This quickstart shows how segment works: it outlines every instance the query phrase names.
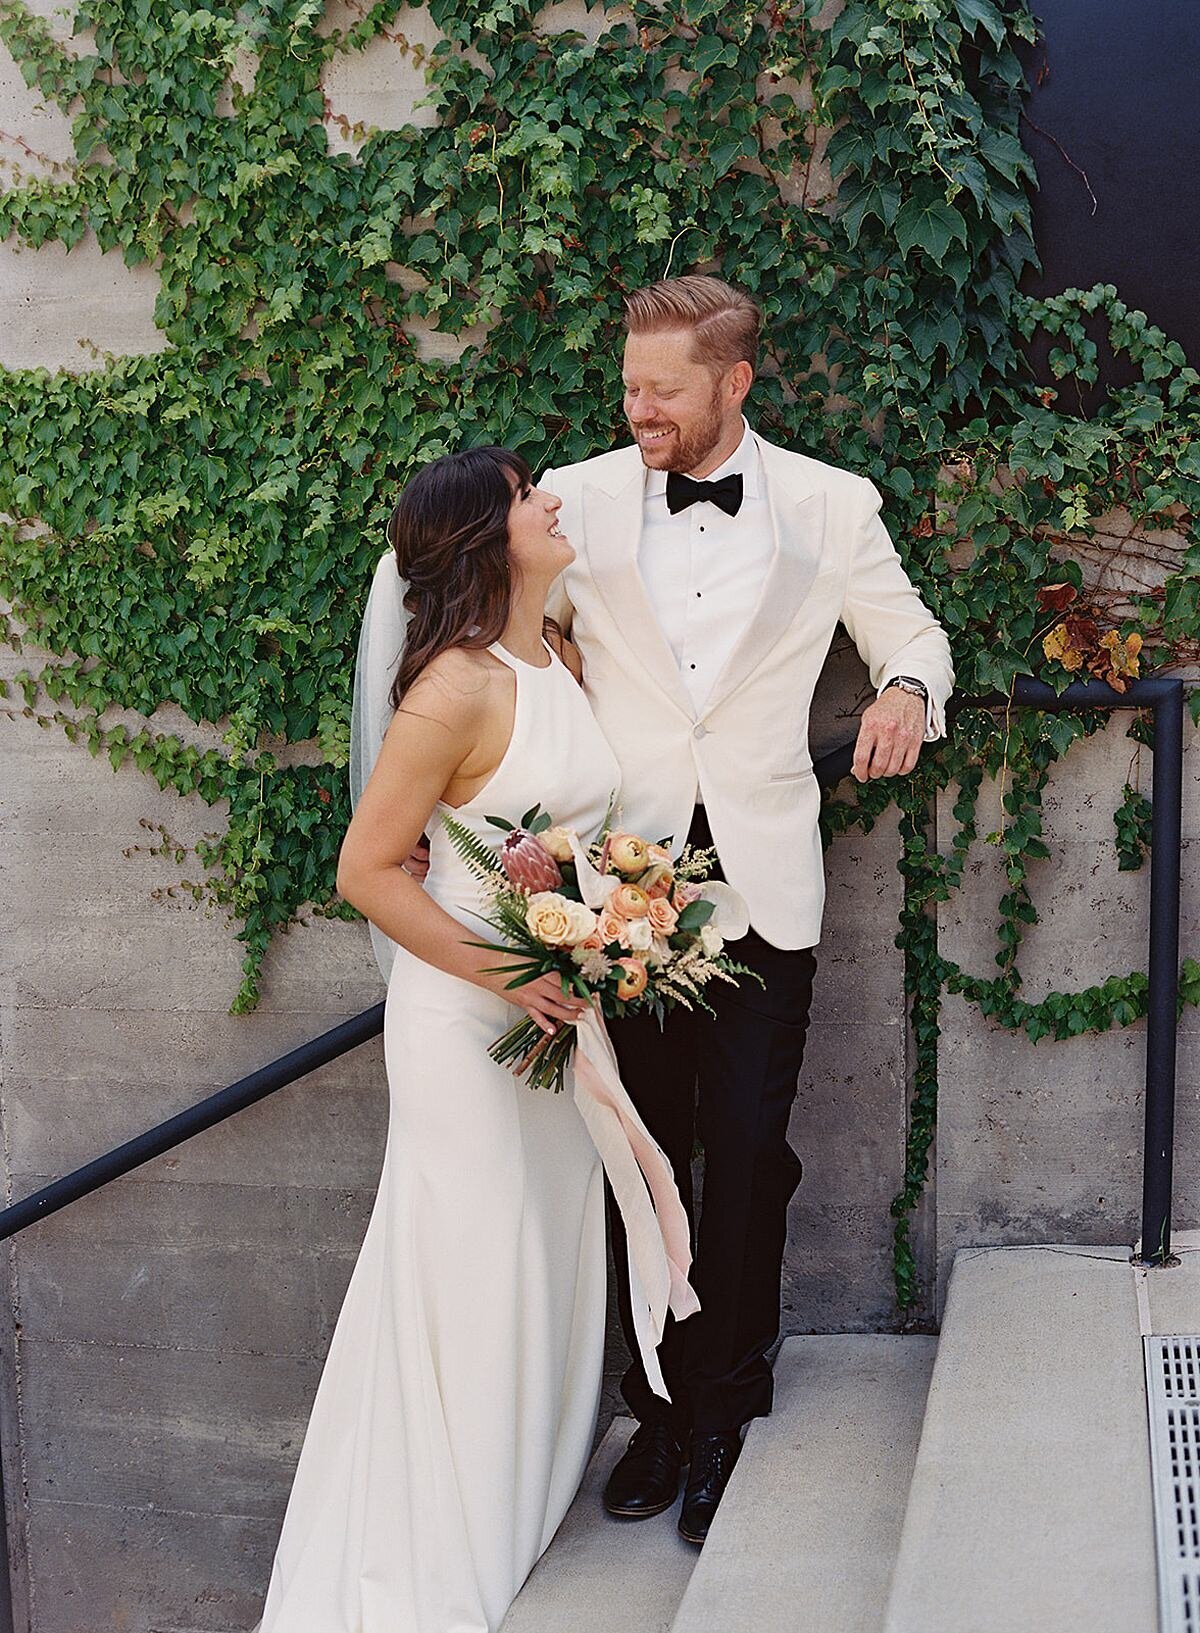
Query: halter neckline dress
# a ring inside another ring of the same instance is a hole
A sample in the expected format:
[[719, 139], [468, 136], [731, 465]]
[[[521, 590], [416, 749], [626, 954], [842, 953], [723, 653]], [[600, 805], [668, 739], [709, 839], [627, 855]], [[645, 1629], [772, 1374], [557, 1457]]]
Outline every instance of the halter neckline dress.
[[[601, 1388], [606, 1311], [604, 1203], [601, 1162], [571, 1094], [535, 1090], [487, 1057], [487, 1049], [520, 1015], [514, 1005], [398, 949], [386, 994], [384, 1041], [390, 1104], [388, 1133], [378, 1192], [319, 1380], [278, 1542], [259, 1633], [494, 1633], [577, 1492], [591, 1450]], [[488, 814], [516, 823], [535, 802], [588, 839], [600, 828], [619, 783], [619, 767], [573, 675], [547, 644], [548, 666], [527, 663], [496, 643], [487, 649], [517, 677], [513, 731], [501, 762], [483, 789], [451, 814], [489, 846], [500, 837]], [[441, 802], [432, 828], [427, 893], [479, 940], [494, 939], [478, 918], [485, 900], [440, 823]]]

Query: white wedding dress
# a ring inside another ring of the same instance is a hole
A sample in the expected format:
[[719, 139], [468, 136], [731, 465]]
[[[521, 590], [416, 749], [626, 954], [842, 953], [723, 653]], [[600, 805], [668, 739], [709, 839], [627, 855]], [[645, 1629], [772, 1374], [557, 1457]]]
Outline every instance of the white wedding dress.
[[[319, 1381], [256, 1633], [493, 1633], [576, 1494], [590, 1452], [598, 1410], [605, 1328], [605, 1230], [601, 1164], [572, 1094], [536, 1091], [488, 1058], [487, 1047], [520, 1016], [510, 1003], [400, 951], [392, 966], [383, 1028], [391, 1113], [378, 1193]], [[453, 814], [491, 845], [501, 836], [485, 815], [517, 821], [535, 801], [587, 839], [600, 827], [620, 778], [616, 761], [571, 673], [546, 645], [547, 666], [530, 665], [495, 644], [489, 650], [516, 672], [515, 720], [505, 757], [483, 790]], [[494, 934], [473, 916], [483, 905], [478, 885], [448, 841], [438, 809], [432, 825], [428, 893], [481, 940]]]

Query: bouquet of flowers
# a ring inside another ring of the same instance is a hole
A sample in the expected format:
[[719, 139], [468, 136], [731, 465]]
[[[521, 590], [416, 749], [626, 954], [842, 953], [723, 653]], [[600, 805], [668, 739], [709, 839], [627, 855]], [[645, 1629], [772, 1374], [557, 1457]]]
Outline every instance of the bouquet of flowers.
[[[558, 825], [537, 804], [516, 825], [499, 816], [485, 819], [504, 834], [493, 849], [449, 814], [442, 817], [450, 842], [489, 895], [489, 909], [484, 919], [503, 939], [472, 944], [510, 957], [497, 971], [513, 974], [506, 986], [514, 989], [547, 973], [558, 973], [564, 993], [586, 998], [606, 1019], [648, 1009], [661, 1019], [677, 1005], [713, 1012], [704, 990], [712, 979], [737, 984], [739, 977], [762, 978], [729, 956], [724, 944], [745, 935], [749, 924], [745, 903], [727, 884], [710, 878], [716, 850], [686, 847], [676, 860], [666, 846], [605, 825], [586, 847], [575, 831]], [[530, 1086], [560, 1091], [576, 1040], [575, 1026], [563, 1026], [550, 1036], [526, 1015], [490, 1047], [491, 1059], [527, 1074]]]

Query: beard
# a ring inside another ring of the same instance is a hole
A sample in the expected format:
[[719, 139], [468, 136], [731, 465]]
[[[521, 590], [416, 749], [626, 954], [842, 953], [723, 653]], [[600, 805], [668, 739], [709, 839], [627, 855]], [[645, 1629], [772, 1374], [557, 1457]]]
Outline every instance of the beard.
[[[639, 443], [639, 449], [646, 467], [686, 474], [701, 465], [721, 440], [722, 418], [718, 391], [714, 389], [707, 412], [685, 429], [667, 422], [661, 425], [642, 427], [642, 431], [669, 430], [670, 434], [655, 446], [648, 448]], [[638, 433], [631, 424], [630, 429], [638, 441]]]

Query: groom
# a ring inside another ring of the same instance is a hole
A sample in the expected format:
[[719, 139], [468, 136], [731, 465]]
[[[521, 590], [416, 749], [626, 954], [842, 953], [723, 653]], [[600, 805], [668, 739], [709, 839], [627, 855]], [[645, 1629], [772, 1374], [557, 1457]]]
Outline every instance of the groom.
[[[661, 1031], [652, 1016], [628, 1018], [612, 1032], [625, 1086], [670, 1160], [693, 1227], [699, 1314], [667, 1326], [659, 1354], [672, 1405], [652, 1393], [637, 1355], [620, 1216], [609, 1197], [622, 1326], [633, 1358], [621, 1389], [640, 1425], [604, 1489], [608, 1512], [635, 1519], [660, 1513], [675, 1501], [683, 1465], [690, 1464], [678, 1529], [690, 1542], [703, 1543], [739, 1451], [744, 1424], [772, 1408], [772, 1374], [766, 1354], [777, 1337], [788, 1204], [803, 1168], [785, 1137], [804, 1049], [824, 894], [817, 787], [807, 743], [810, 700], [839, 620], [855, 640], [878, 696], [862, 715], [852, 769], [859, 780], [911, 772], [922, 742], [940, 737], [953, 675], [947, 638], [912, 586], [880, 518], [880, 495], [869, 479], [767, 442], [752, 430], [741, 412], [755, 374], [761, 315], [749, 296], [712, 276], [683, 276], [637, 290], [627, 298], [623, 407], [635, 444], [544, 475], [538, 486], [562, 496], [561, 525], [578, 553], [554, 587], [547, 610], [581, 650], [588, 698], [622, 768], [622, 825], [649, 838], [716, 846], [721, 873], [748, 903], [752, 929], [730, 951], [764, 978], [719, 990], [716, 1018], [677, 1009]], [[690, 1164], [697, 1135], [705, 1153], [702, 1207], [697, 1230]]]

